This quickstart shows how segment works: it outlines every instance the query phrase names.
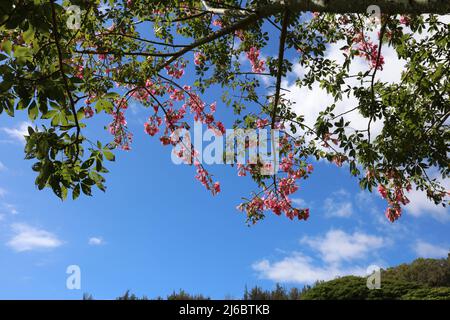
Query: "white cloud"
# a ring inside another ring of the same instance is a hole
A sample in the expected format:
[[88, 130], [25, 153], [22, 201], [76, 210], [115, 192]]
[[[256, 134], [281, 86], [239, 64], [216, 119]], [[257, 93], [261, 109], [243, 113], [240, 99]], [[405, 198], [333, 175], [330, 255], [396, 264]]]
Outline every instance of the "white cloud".
[[329, 280], [339, 276], [352, 275], [365, 275], [368, 264], [365, 263], [368, 257], [375, 254], [375, 250], [381, 247], [385, 242], [383, 238], [359, 232], [349, 234], [341, 230], [330, 230], [322, 237], [305, 237], [301, 239], [300, 244], [309, 246], [314, 252], [318, 253], [319, 258], [317, 261], [301, 252], [295, 251], [287, 255], [279, 261], [270, 262], [269, 260], [265, 259], [255, 262], [251, 267], [258, 272], [260, 277], [274, 281], [284, 282], [312, 283], [318, 280]]
[[354, 212], [353, 206], [352, 202], [350, 198], [350, 194], [346, 190], [342, 189], [333, 193], [332, 196], [325, 199], [324, 204], [325, 215], [328, 217], [339, 217], [343, 218], [350, 217]]
[[0, 171], [6, 171], [7, 169], [7, 168], [0, 160]]
[[6, 189], [4, 189], [0, 187], [0, 197], [4, 197], [7, 193]]
[[[410, 202], [405, 208], [406, 212], [416, 217], [424, 216], [429, 215], [435, 219], [442, 222], [446, 222], [450, 221], [450, 211], [448, 207], [446, 208], [441, 205], [436, 205], [428, 199], [425, 192], [413, 189], [407, 195]], [[445, 187], [446, 191], [450, 189], [450, 180], [440, 180], [441, 184]]]
[[304, 199], [300, 198], [294, 198], [290, 200], [293, 202], [292, 203], [297, 206], [303, 208], [310, 207]]
[[62, 245], [62, 241], [55, 235], [45, 230], [36, 228], [24, 223], [17, 223], [12, 225], [12, 230], [15, 234], [12, 238], [7, 244], [10, 247], [17, 252], [21, 252], [42, 249], [52, 249], [58, 247]]
[[12, 128], [4, 127], [0, 129], [5, 132], [8, 136], [14, 140], [24, 143], [25, 141], [24, 135], [28, 135], [28, 126], [32, 125], [28, 122], [23, 121], [19, 125], [19, 126]]
[[446, 248], [441, 246], [434, 245], [423, 241], [419, 240], [415, 242], [414, 250], [419, 257], [428, 258], [440, 258], [447, 257], [450, 251], [450, 248]]
[[19, 212], [15, 206], [11, 204], [7, 203], [2, 203], [3, 207], [11, 214], [15, 215], [19, 213]]
[[381, 247], [385, 242], [383, 238], [366, 234], [365, 233], [357, 232], [350, 234], [338, 229], [328, 231], [324, 237], [310, 237], [306, 236], [302, 238], [300, 242], [309, 246], [320, 253], [322, 260], [329, 263], [339, 263], [343, 261], [349, 261], [364, 258], [372, 251]]
[[257, 262], [252, 265], [253, 269], [258, 272], [260, 277], [277, 282], [279, 282], [313, 283], [318, 280], [330, 280], [339, 276], [352, 275], [365, 275], [366, 268], [360, 267], [343, 268], [335, 265], [327, 265], [322, 267], [314, 265], [312, 259], [299, 253], [293, 253], [293, 254], [277, 262], [272, 263], [267, 260], [262, 260]]
[[91, 237], [90, 239], [89, 237], [88, 244], [91, 245], [96, 246], [103, 245], [105, 243], [103, 239], [104, 238], [98, 237]]
[[349, 201], [337, 201], [336, 199], [330, 198], [326, 198], [324, 204], [325, 212], [326, 216], [331, 217], [350, 217], [353, 213], [353, 206], [351, 202]]

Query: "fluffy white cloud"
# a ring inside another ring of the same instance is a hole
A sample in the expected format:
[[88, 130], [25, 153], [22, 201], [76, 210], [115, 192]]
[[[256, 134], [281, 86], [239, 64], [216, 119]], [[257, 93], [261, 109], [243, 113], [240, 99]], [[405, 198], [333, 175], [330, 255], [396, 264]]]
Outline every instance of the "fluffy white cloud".
[[5, 132], [8, 136], [14, 140], [24, 143], [25, 141], [24, 135], [28, 135], [28, 128], [31, 124], [28, 122], [22, 122], [16, 127], [11, 128], [5, 127], [1, 128], [1, 130]]
[[[442, 222], [446, 222], [450, 221], [450, 211], [448, 207], [446, 208], [441, 205], [436, 205], [431, 201], [427, 197], [425, 193], [419, 190], [412, 189], [407, 195], [410, 202], [405, 208], [406, 212], [416, 217], [429, 215], [435, 219]], [[440, 180], [441, 184], [448, 190], [450, 189], [450, 180]], [[432, 178], [436, 178], [434, 175]]]
[[279, 282], [287, 282], [312, 283], [318, 280], [327, 280], [346, 275], [365, 275], [366, 273], [368, 264], [365, 263], [368, 257], [373, 255], [385, 242], [383, 238], [359, 232], [351, 234], [345, 232], [341, 230], [331, 230], [321, 237], [305, 237], [300, 240], [300, 244], [306, 245], [318, 253], [320, 259], [315, 260], [301, 252], [296, 251], [286, 255], [285, 257], [278, 261], [271, 262], [266, 259], [255, 262], [251, 267], [261, 276], [259, 277]]
[[12, 204], [6, 203], [2, 203], [3, 208], [9, 212], [11, 214], [15, 215], [19, 213], [19, 212], [16, 207]]
[[297, 206], [302, 208], [305, 207], [309, 207], [309, 208], [311, 207], [304, 199], [300, 198], [294, 198], [290, 200], [292, 201], [292, 203]]
[[14, 250], [18, 252], [28, 251], [40, 249], [52, 249], [58, 247], [62, 245], [62, 241], [55, 235], [45, 230], [36, 228], [24, 223], [17, 223], [12, 225], [12, 230], [15, 235], [11, 239], [7, 244], [10, 247]]
[[441, 246], [434, 245], [421, 240], [419, 240], [415, 243], [414, 248], [414, 250], [419, 257], [430, 258], [440, 258], [447, 257], [450, 251], [450, 248]]
[[328, 231], [324, 237], [310, 237], [306, 236], [302, 238], [300, 242], [309, 246], [320, 253], [322, 259], [329, 263], [339, 263], [343, 261], [349, 261], [364, 258], [371, 252], [381, 247], [385, 242], [383, 238], [359, 232], [356, 232], [352, 234], [346, 233], [345, 231], [337, 229]]
[[277, 282], [313, 283], [318, 280], [330, 280], [339, 276], [352, 275], [365, 275], [366, 268], [360, 267], [343, 268], [335, 265], [316, 266], [311, 258], [299, 253], [294, 253], [290, 256], [286, 257], [280, 261], [274, 262], [272, 263], [267, 260], [262, 260], [257, 262], [252, 265], [252, 268], [259, 273], [260, 277]]
[[89, 237], [88, 244], [91, 245], [96, 246], [103, 245], [105, 243], [103, 239], [104, 238], [98, 237], [91, 237], [90, 239]]
[[342, 189], [333, 193], [332, 196], [325, 199], [324, 204], [325, 215], [328, 217], [339, 217], [344, 218], [349, 217], [354, 214], [353, 206], [352, 202], [350, 198], [350, 193]]
[[0, 160], [0, 171], [5, 171], [7, 168]]

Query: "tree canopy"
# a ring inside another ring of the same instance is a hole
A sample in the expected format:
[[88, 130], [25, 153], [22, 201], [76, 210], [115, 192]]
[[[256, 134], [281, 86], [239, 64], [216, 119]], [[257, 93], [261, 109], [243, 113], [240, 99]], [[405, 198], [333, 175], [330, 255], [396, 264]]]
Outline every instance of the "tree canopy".
[[[350, 174], [358, 178], [362, 189], [377, 189], [387, 201], [386, 217], [393, 222], [400, 217], [402, 207], [408, 203], [407, 192], [413, 188], [421, 190], [438, 205], [446, 205], [448, 194], [440, 181], [449, 176], [449, 118], [450, 26], [439, 16], [450, 13], [450, 1], [392, 1], [382, 0], [360, 1], [337, 0], [333, 1], [219, 0], [214, 1], [174, 0], [82, 1], [14, 0], [0, 2], [0, 115], [11, 116], [22, 109], [36, 125], [28, 127], [24, 158], [32, 160], [38, 189], [50, 187], [58, 197], [65, 200], [71, 190], [73, 200], [81, 194], [91, 195], [93, 186], [105, 191], [105, 160], [114, 161], [116, 149], [131, 150], [133, 134], [127, 127], [127, 107], [130, 99], [137, 101], [151, 114], [143, 127], [146, 134], [159, 137], [163, 145], [175, 146], [183, 139], [172, 134], [180, 129], [189, 129], [192, 118], [219, 134], [225, 134], [225, 126], [215, 115], [216, 108], [226, 106], [233, 108], [235, 116], [234, 129], [280, 129], [280, 172], [274, 176], [261, 173], [262, 162], [237, 166], [239, 175], [252, 176], [257, 188], [240, 206], [251, 223], [261, 220], [267, 211], [290, 218], [308, 219], [308, 208], [295, 208], [290, 199], [301, 181], [313, 174], [312, 160], [324, 159], [348, 167]], [[294, 81], [298, 87], [312, 89], [317, 84], [334, 98], [334, 103], [322, 107], [314, 125], [307, 124], [303, 113], [287, 97], [283, 81], [299, 66], [302, 71]], [[386, 65], [382, 50], [390, 46], [405, 63], [399, 82], [385, 82], [377, 74]], [[104, 113], [112, 119], [104, 127], [112, 134], [109, 142], [85, 134], [92, 118]], [[197, 170], [196, 178], [215, 195], [221, 186], [197, 159], [195, 149], [188, 156]], [[327, 56], [330, 45], [342, 44], [343, 64]], [[346, 116], [350, 113], [359, 113], [366, 121], [365, 128], [355, 128]], [[336, 103], [352, 96], [356, 102], [343, 113], [336, 112]], [[362, 59], [367, 61], [366, 71], [352, 74], [352, 65]], [[367, 12], [369, 5], [378, 5], [381, 13], [375, 22]], [[208, 101], [208, 91], [222, 90], [222, 101]], [[274, 47], [278, 48], [276, 56], [265, 56], [264, 51]], [[382, 122], [382, 131], [374, 133], [373, 125]], [[195, 76], [195, 81], [186, 82], [186, 71]]]

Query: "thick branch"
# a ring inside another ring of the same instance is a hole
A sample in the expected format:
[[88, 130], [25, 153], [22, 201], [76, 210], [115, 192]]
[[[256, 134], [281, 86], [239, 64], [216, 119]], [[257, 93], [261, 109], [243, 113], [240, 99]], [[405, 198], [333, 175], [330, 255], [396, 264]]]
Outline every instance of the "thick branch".
[[79, 141], [79, 137], [81, 132], [81, 128], [79, 122], [74, 100], [70, 89], [66, 75], [64, 71], [63, 57], [61, 47], [59, 41], [59, 35], [57, 26], [56, 13], [54, 2], [54, 0], [50, 0], [51, 5], [52, 17], [53, 30], [52, 30], [56, 47], [57, 47], [58, 56], [59, 68], [63, 81], [64, 85], [70, 104], [70, 109], [74, 117], [75, 124], [76, 128], [76, 137], [75, 141], [76, 149], [76, 155], [72, 162], [73, 164], [78, 160], [80, 151]]
[[259, 11], [263, 10], [271, 15], [281, 12], [287, 5], [289, 9], [295, 12], [300, 11], [308, 11], [334, 13], [367, 13], [368, 6], [376, 5], [380, 7], [382, 14], [424, 14], [429, 13], [442, 14], [446, 14], [450, 13], [450, 0], [283, 0], [275, 0], [277, 3], [256, 9]]
[[279, 45], [278, 64], [277, 76], [275, 93], [273, 109], [272, 114], [272, 120], [271, 127], [273, 130], [275, 125], [278, 106], [280, 101], [280, 97], [281, 85], [283, 73], [283, 66], [285, 47], [286, 40], [287, 34], [287, 30], [289, 23], [289, 10], [286, 10], [283, 17], [283, 22]]

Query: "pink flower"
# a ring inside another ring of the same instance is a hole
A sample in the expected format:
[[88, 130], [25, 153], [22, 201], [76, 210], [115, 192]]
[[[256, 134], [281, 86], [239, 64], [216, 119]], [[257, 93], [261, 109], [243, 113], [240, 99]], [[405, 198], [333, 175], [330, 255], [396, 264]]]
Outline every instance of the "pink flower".
[[411, 18], [408, 16], [402, 15], [399, 20], [400, 23], [406, 25], [404, 26], [409, 26], [410, 22], [411, 22]]
[[226, 130], [222, 122], [218, 121], [216, 124], [217, 124], [217, 128], [222, 135], [226, 133]]
[[395, 221], [401, 216], [402, 212], [402, 211], [400, 207], [396, 207], [394, 208], [388, 207], [385, 212], [385, 215], [389, 221], [393, 223]]
[[269, 122], [269, 120], [267, 119], [258, 119], [256, 122], [256, 127], [260, 129], [261, 129], [267, 126]]
[[160, 140], [162, 144], [163, 145], [165, 146], [171, 144], [172, 142], [170, 138], [171, 137], [163, 136], [159, 138], [161, 139]]
[[383, 55], [379, 54], [378, 45], [374, 44], [370, 40], [366, 40], [363, 35], [360, 33], [353, 38], [354, 42], [358, 44], [357, 48], [360, 56], [365, 58], [371, 63], [371, 67], [379, 70], [383, 70], [383, 66], [385, 62]]
[[387, 191], [385, 187], [383, 185], [379, 185], [378, 187], [378, 191], [381, 196], [386, 199], [387, 195]]
[[198, 66], [202, 66], [205, 63], [206, 57], [203, 53], [199, 52], [195, 52], [194, 57], [194, 64]]
[[289, 155], [281, 160], [280, 166], [282, 170], [286, 172], [290, 172], [291, 169], [293, 165], [293, 155], [291, 152]]
[[218, 19], [215, 19], [212, 24], [215, 26], [220, 27], [224, 26], [223, 25], [222, 20]]
[[255, 47], [251, 47], [249, 51], [246, 54], [252, 66], [252, 71], [256, 73], [261, 73], [265, 71], [264, 61], [259, 59], [260, 54], [260, 50], [259, 49]]
[[303, 209], [298, 215], [298, 219], [301, 220], [307, 220], [309, 217], [310, 216], [310, 212], [309, 208], [305, 208], [307, 209]]
[[179, 79], [183, 76], [185, 72], [184, 70], [185, 66], [184, 64], [179, 64], [178, 62], [174, 64], [175, 65], [165, 67], [168, 74], [169, 75], [177, 79]]
[[238, 176], [243, 177], [241, 176], [246, 176], [246, 167], [242, 164], [237, 164], [238, 174]]
[[183, 91], [179, 90], [176, 90], [176, 88], [170, 96], [170, 100], [171, 99], [175, 101], [183, 101], [184, 99], [184, 95]]
[[93, 117], [94, 113], [93, 109], [89, 106], [88, 106], [84, 108], [84, 113], [86, 118], [90, 118]]
[[144, 128], [145, 132], [151, 136], [153, 136], [159, 132], [159, 129], [155, 124], [146, 122], [145, 124], [144, 122]]
[[75, 77], [80, 78], [78, 79], [83, 79], [84, 75], [84, 67], [81, 65], [76, 68], [77, 70], [77, 74], [76, 72]]
[[213, 187], [214, 193], [215, 194], [219, 193], [221, 191], [220, 187], [220, 183], [219, 182], [215, 182]]
[[210, 110], [212, 113], [216, 112], [217, 103], [215, 102], [213, 102], [210, 106]]

